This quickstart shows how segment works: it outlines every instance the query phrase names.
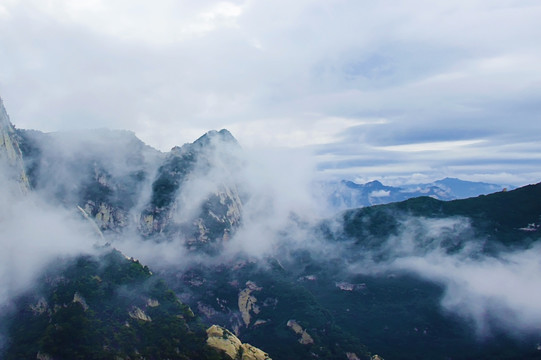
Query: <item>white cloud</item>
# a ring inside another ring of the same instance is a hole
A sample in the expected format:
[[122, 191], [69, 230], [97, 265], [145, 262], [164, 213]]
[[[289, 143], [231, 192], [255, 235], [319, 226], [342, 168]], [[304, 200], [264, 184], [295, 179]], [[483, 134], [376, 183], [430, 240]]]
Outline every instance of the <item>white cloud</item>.
[[538, 260], [539, 246], [532, 249], [505, 254], [500, 258], [463, 259], [459, 257], [445, 256], [439, 253], [432, 253], [427, 256], [398, 259], [392, 266], [397, 269], [406, 269], [430, 280], [442, 283], [447, 287], [442, 303], [445, 308], [473, 320], [480, 335], [486, 335], [491, 329], [491, 322], [496, 321], [496, 326], [502, 326], [507, 329], [518, 330], [539, 331], [541, 318], [541, 296], [539, 276], [541, 275], [541, 265]]
[[390, 195], [390, 191], [382, 190], [377, 190], [379, 191], [374, 191], [369, 194], [369, 197], [374, 198], [388, 197]]
[[[226, 1], [181, 1], [163, 0], [152, 3], [98, 0], [79, 2], [60, 0], [10, 0], [1, 4], [0, 45], [7, 53], [0, 60], [0, 91], [16, 125], [21, 127], [51, 130], [106, 126], [133, 130], [146, 142], [163, 150], [190, 141], [206, 130], [227, 127], [247, 146], [254, 144], [296, 146], [335, 143], [346, 144], [364, 155], [379, 154], [377, 149], [357, 146], [361, 143], [389, 147], [420, 143], [459, 143], [482, 139], [488, 144], [498, 145], [530, 140], [540, 131], [537, 106], [541, 81], [541, 51], [537, 45], [541, 30], [538, 25], [541, 7], [537, 2], [500, 1], [496, 3], [483, 1], [430, 2], [418, 0], [402, 2], [316, 1], [276, 2]], [[347, 136], [357, 124], [347, 122], [367, 119], [386, 119], [386, 124]], [[481, 152], [453, 153], [454, 159], [473, 158]], [[403, 158], [411, 173], [426, 170]], [[408, 138], [414, 132], [427, 134], [423, 141]], [[448, 133], [446, 138], [429, 139], [431, 133]], [[494, 173], [500, 173], [505, 165], [492, 163]], [[515, 156], [537, 151], [535, 146]], [[377, 143], [384, 133], [388, 141]], [[436, 162], [441, 152], [431, 155]], [[396, 151], [387, 155], [391, 161]]]
[[83, 253], [91, 253], [97, 250], [93, 247], [101, 241], [91, 224], [85, 221], [77, 212], [75, 206], [71, 211], [64, 209], [55, 208], [32, 193], [23, 196], [17, 185], [3, 176], [4, 170], [0, 175], [2, 203], [0, 207], [0, 246], [2, 250], [0, 254], [0, 307], [30, 287], [47, 266], [52, 266], [59, 258], [77, 255]]
[[448, 151], [453, 150], [472, 145], [478, 144], [484, 142], [483, 140], [464, 140], [462, 141], [455, 141], [435, 142], [421, 143], [400, 145], [388, 146], [376, 148], [380, 150], [402, 152], [411, 152], [434, 151]]
[[184, 1], [161, 0], [155, 1], [150, 6], [147, 2], [118, 0], [111, 1], [97, 0], [78, 2], [61, 0], [37, 1], [20, 2], [36, 11], [40, 12], [56, 21], [73, 26], [82, 27], [91, 32], [124, 40], [137, 42], [142, 41], [152, 45], [165, 45], [189, 39], [195, 36], [199, 36], [222, 27], [230, 27], [235, 26], [235, 19], [242, 14], [242, 5], [225, 1], [216, 2], [208, 1], [200, 1], [196, 2]]
[[[480, 251], [483, 247], [483, 239], [474, 239], [469, 220], [462, 218], [429, 219], [425, 218], [410, 218], [403, 221], [400, 233], [382, 241], [381, 249], [363, 252], [364, 259], [352, 266], [353, 271], [377, 276], [400, 273], [410, 273], [429, 281], [443, 285], [444, 293], [440, 303], [443, 308], [464, 318], [473, 323], [479, 336], [487, 336], [496, 328], [511, 334], [527, 332], [534, 334], [541, 330], [541, 265], [538, 254], [541, 249], [539, 245], [524, 249], [502, 250], [498, 254], [486, 255]], [[448, 252], [446, 248], [451, 247], [458, 242], [464, 242], [459, 251]]]
[[296, 117], [272, 118], [266, 118], [254, 120], [248, 123], [236, 123], [225, 125], [239, 140], [242, 144], [250, 147], [261, 146], [297, 148], [313, 145], [327, 144], [339, 141], [341, 133], [351, 127], [369, 124], [385, 123], [385, 119], [359, 119], [340, 117], [327, 117], [316, 114], [301, 114]]

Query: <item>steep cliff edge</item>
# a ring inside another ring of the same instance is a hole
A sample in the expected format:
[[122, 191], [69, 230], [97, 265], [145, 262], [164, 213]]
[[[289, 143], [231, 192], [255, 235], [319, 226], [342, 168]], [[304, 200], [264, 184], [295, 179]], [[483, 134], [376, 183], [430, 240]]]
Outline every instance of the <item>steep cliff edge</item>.
[[27, 192], [30, 187], [28, 179], [25, 170], [21, 151], [14, 127], [11, 123], [1, 98], [0, 99], [0, 162], [4, 162], [9, 173], [8, 176], [18, 181], [20, 188], [22, 192]]

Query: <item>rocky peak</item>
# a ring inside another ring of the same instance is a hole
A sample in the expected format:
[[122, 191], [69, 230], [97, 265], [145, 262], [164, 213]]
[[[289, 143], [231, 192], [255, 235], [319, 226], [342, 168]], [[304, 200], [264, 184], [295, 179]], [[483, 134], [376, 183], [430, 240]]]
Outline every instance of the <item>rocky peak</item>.
[[218, 249], [221, 243], [227, 240], [240, 224], [242, 205], [238, 189], [238, 171], [242, 165], [239, 144], [228, 130], [210, 131], [192, 143], [173, 148], [169, 153], [165, 154], [147, 146], [130, 132], [123, 131], [99, 130], [51, 133], [23, 130], [15, 132], [3, 107], [0, 107], [1, 140], [0, 157], [9, 158], [12, 167], [18, 168], [18, 177], [28, 184], [27, 173], [33, 189], [43, 194], [51, 200], [73, 208], [77, 206], [95, 222], [101, 231], [121, 232], [126, 228], [137, 231], [146, 238], [158, 241], [168, 241], [179, 239], [190, 249]]
[[199, 146], [205, 146], [213, 143], [214, 142], [220, 142], [233, 144], [239, 146], [237, 141], [231, 133], [226, 129], [219, 130], [221, 131], [212, 130], [208, 132], [195, 141], [193, 144]]
[[171, 149], [170, 156], [185, 156], [189, 154], [200, 153], [206, 151], [215, 151], [217, 147], [228, 145], [238, 148], [240, 148], [240, 146], [232, 134], [227, 129], [223, 129], [219, 131], [213, 130], [207, 132], [192, 143], [187, 143], [181, 146], [175, 146]]
[[385, 186], [381, 183], [381, 182], [377, 180], [373, 180], [365, 184], [365, 186], [373, 188], [381, 188]]
[[208, 132], [193, 143], [173, 148], [159, 168], [153, 184], [150, 202], [141, 215], [139, 229], [142, 234], [147, 237], [167, 239], [181, 238], [188, 248], [201, 248], [208, 251], [227, 239], [240, 223], [242, 206], [235, 178], [241, 163], [238, 152], [240, 147], [232, 135], [226, 130]]

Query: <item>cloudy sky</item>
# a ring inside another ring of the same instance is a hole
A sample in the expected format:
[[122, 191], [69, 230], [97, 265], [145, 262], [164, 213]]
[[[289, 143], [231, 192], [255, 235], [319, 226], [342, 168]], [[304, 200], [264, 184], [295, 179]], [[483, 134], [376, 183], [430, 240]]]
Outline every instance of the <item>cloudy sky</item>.
[[406, 0], [402, 1], [326, 0], [246, 0], [224, 1], [202, 0], [84, 0], [1, 0], [0, 5], [0, 94], [15, 126], [50, 131], [104, 127], [132, 130], [148, 144], [166, 152], [173, 146], [192, 141], [209, 129], [228, 128], [246, 149], [268, 146], [314, 155], [320, 175], [363, 181], [382, 179], [388, 184], [429, 181], [446, 176], [517, 185], [541, 181], [541, 3], [537, 0]]

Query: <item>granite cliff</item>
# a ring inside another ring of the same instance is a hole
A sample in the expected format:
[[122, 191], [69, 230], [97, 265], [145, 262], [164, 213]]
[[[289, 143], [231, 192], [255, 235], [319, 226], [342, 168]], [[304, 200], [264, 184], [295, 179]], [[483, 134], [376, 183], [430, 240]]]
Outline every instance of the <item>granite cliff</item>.
[[[157, 242], [179, 240], [188, 248], [211, 252], [229, 238], [241, 222], [242, 203], [234, 175], [242, 164], [236, 156], [241, 147], [227, 130], [209, 132], [193, 143], [174, 148], [168, 153], [164, 154], [143, 144], [133, 133], [125, 131], [96, 130], [83, 132], [57, 133], [42, 133], [38, 131], [19, 130], [17, 134], [21, 144], [21, 151], [12, 136], [4, 137], [9, 140], [4, 148], [14, 166], [18, 166], [25, 185], [49, 198], [51, 202], [56, 202], [69, 208], [79, 207], [105, 234], [135, 231], [148, 240]], [[11, 127], [4, 126], [6, 134], [15, 134]]]
[[6, 111], [2, 100], [0, 97], [0, 164], [3, 163], [6, 171], [9, 177], [16, 179], [22, 192], [28, 191], [30, 186], [24, 165], [22, 154], [19, 145], [19, 139]]
[[242, 164], [236, 156], [241, 147], [227, 130], [209, 132], [193, 143], [173, 148], [159, 167], [151, 188], [150, 200], [141, 212], [138, 229], [143, 236], [168, 241], [179, 238], [191, 249], [209, 249], [226, 241], [239, 225], [241, 220], [242, 204], [234, 175]]
[[228, 330], [222, 327], [214, 325], [207, 329], [208, 338], [207, 343], [209, 346], [217, 350], [222, 351], [232, 360], [271, 360], [268, 354], [257, 348], [249, 344], [243, 343], [232, 333]]

